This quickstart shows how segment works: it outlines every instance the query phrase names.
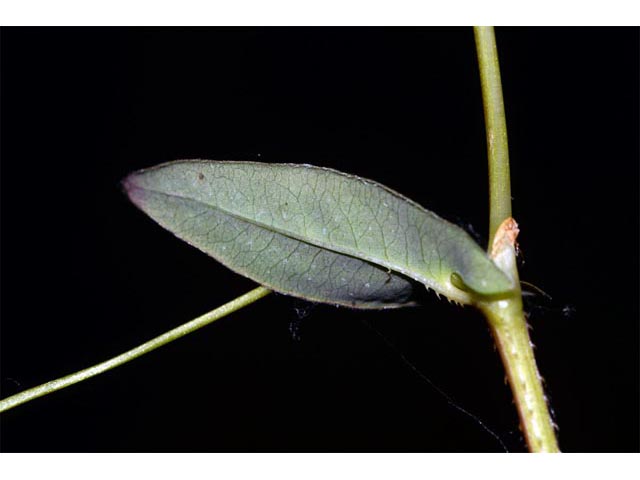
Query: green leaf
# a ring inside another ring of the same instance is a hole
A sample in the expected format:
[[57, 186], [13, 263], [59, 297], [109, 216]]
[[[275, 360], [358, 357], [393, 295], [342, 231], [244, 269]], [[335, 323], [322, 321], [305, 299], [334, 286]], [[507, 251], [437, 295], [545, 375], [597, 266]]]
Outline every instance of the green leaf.
[[410, 303], [413, 279], [457, 302], [471, 303], [480, 298], [505, 295], [513, 289], [512, 283], [465, 231], [380, 184], [329, 169], [303, 165], [224, 161], [186, 160], [167, 163], [131, 174], [123, 182], [130, 199], [157, 222], [180, 238], [210, 255], [233, 270], [277, 291], [315, 301], [365, 308], [399, 307]]

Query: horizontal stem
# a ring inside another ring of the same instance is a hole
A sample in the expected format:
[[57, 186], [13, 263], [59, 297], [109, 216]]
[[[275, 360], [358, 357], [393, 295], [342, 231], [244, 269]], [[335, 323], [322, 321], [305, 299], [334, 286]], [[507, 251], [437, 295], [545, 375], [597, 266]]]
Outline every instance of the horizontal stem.
[[0, 405], [0, 412], [6, 411], [19, 405], [62, 389], [85, 380], [128, 362], [209, 324], [256, 301], [272, 291], [264, 287], [259, 287], [197, 318], [186, 323], [111, 359], [88, 368], [32, 388], [1, 400]]

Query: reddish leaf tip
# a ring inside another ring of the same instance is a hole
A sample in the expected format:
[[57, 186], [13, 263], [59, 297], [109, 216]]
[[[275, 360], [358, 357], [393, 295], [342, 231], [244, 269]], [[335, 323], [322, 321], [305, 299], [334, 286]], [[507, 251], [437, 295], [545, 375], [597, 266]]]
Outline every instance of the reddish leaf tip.
[[140, 203], [142, 202], [144, 191], [137, 183], [136, 180], [138, 176], [136, 173], [130, 174], [121, 181], [121, 186], [124, 192], [128, 197], [136, 206], [140, 207]]

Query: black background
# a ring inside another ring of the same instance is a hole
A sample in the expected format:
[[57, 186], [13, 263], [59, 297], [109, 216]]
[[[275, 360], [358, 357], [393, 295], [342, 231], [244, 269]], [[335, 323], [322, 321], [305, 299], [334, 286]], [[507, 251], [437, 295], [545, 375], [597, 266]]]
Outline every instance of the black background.
[[[161, 229], [128, 202], [118, 181], [132, 170], [183, 157], [305, 163], [332, 167], [381, 182], [475, 233], [486, 244], [488, 214], [484, 125], [472, 29], [429, 28], [203, 29], [6, 29], [2, 30], [2, 157], [1, 161], [2, 297], [2, 397], [104, 360], [242, 294], [255, 286]], [[364, 313], [272, 295], [224, 320], [107, 374], [2, 414], [0, 448], [11, 451], [502, 451], [501, 443], [452, 403], [473, 413], [512, 451], [525, 450], [509, 390], [482, 315], [426, 295], [420, 308]], [[514, 215], [521, 225], [522, 278], [547, 291], [553, 300], [537, 295], [526, 302], [533, 339], [565, 451], [639, 451], [638, 173], [638, 29], [502, 29], [497, 30], [510, 138]], [[427, 381], [404, 363], [400, 353], [426, 377]], [[451, 404], [431, 383], [447, 393]]]

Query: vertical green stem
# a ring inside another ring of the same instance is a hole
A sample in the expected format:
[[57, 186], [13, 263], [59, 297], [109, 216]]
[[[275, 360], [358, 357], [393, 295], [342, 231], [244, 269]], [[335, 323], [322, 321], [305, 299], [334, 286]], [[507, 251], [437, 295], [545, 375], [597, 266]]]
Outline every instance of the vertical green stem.
[[498, 55], [493, 27], [474, 27], [478, 58], [480, 70], [489, 164], [490, 215], [489, 230], [490, 234], [489, 245], [493, 244], [494, 236], [502, 222], [511, 216], [511, 190], [507, 131]]
[[530, 451], [535, 452], [555, 452], [559, 451], [553, 423], [549, 413], [540, 375], [537, 368], [522, 305], [513, 239], [504, 242], [500, 233], [502, 223], [511, 218], [511, 197], [507, 131], [497, 50], [493, 27], [474, 27], [482, 90], [486, 128], [489, 166], [490, 210], [490, 238], [489, 249], [495, 262], [514, 282], [517, 287], [509, 298], [478, 304], [487, 319], [501, 357], [514, 398], [524, 436]]

